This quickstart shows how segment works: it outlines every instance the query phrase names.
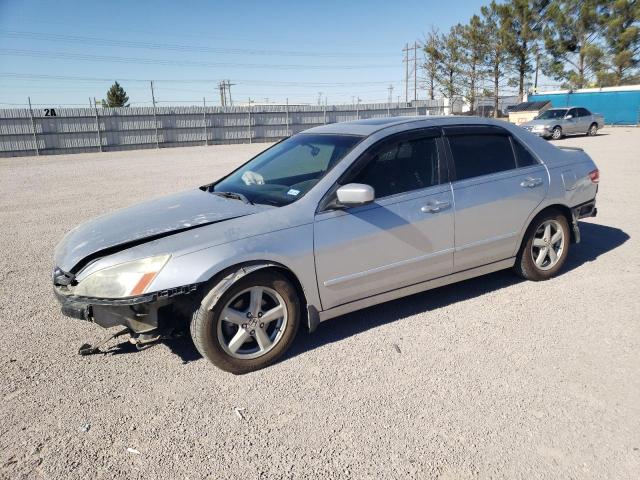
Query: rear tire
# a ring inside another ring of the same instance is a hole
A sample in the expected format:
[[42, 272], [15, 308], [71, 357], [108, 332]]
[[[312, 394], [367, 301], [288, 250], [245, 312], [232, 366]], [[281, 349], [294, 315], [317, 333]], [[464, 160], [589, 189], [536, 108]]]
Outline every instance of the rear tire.
[[557, 140], [561, 139], [563, 135], [562, 132], [562, 128], [559, 126], [557, 126], [553, 128], [551, 137], [553, 140]]
[[566, 217], [560, 212], [556, 210], [549, 210], [536, 217], [530, 225], [526, 233], [514, 267], [515, 272], [524, 279], [535, 281], [546, 280], [555, 276], [562, 268], [569, 253], [571, 237], [568, 223]]
[[274, 363], [291, 345], [296, 335], [300, 321], [300, 304], [296, 291], [287, 278], [277, 272], [267, 271], [258, 271], [239, 280], [224, 293], [212, 308], [203, 302], [193, 315], [191, 323], [191, 336], [199, 353], [220, 369], [235, 374], [243, 374], [261, 369]]
[[597, 135], [598, 127], [597, 122], [596, 124], [595, 122], [591, 124], [587, 132], [587, 136], [593, 136]]

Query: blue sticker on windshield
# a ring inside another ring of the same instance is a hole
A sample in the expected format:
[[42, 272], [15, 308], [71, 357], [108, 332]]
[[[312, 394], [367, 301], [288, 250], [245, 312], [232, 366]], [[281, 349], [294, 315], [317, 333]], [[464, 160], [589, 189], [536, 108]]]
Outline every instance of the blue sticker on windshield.
[[287, 193], [289, 195], [296, 196], [301, 192], [298, 190], [294, 189], [290, 189]]

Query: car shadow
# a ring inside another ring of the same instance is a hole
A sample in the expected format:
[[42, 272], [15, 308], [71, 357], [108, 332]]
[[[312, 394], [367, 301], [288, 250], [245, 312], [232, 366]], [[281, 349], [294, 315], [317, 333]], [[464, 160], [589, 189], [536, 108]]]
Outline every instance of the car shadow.
[[[280, 361], [286, 360], [323, 346], [418, 313], [434, 311], [457, 302], [470, 299], [514, 285], [523, 281], [510, 270], [501, 271], [438, 288], [374, 306], [329, 320], [320, 324], [317, 330], [311, 335], [302, 327], [293, 345]], [[572, 248], [561, 275], [577, 268], [620, 246], [630, 238], [625, 232], [617, 228], [592, 223], [580, 222], [581, 236], [581, 243]], [[179, 338], [162, 341], [168, 348], [182, 359], [184, 364], [201, 358], [188, 334]]]

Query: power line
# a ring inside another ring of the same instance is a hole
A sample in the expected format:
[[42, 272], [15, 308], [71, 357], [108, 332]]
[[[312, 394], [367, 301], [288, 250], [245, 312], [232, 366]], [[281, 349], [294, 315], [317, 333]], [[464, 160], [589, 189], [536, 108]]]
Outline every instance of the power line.
[[53, 41], [64, 43], [101, 46], [135, 48], [168, 51], [181, 51], [238, 55], [254, 55], [263, 56], [267, 55], [282, 56], [327, 58], [343, 58], [369, 56], [374, 57], [390, 57], [394, 54], [374, 52], [360, 52], [356, 53], [350, 52], [313, 52], [282, 50], [236, 48], [209, 47], [201, 45], [179, 44], [174, 44], [120, 40], [114, 40], [105, 38], [24, 31], [0, 30], [0, 35], [9, 38], [40, 40], [48, 42]]
[[395, 65], [310, 65], [288, 64], [249, 64], [237, 63], [192, 61], [186, 60], [171, 60], [99, 55], [74, 53], [33, 50], [9, 49], [1, 48], [0, 55], [17, 56], [21, 56], [52, 59], [51, 58], [98, 62], [127, 63], [150, 65], [181, 66], [190, 67], [223, 67], [230, 68], [239, 67], [246, 68], [291, 69], [300, 70], [304, 69], [315, 70], [335, 69], [342, 70], [373, 69], [393, 67]]
[[[394, 80], [351, 82], [308, 82], [286, 81], [252, 80], [241, 80], [236, 80], [237, 83], [245, 85], [276, 86], [284, 86], [293, 87], [297, 86], [306, 87], [340, 87], [370, 85], [387, 85], [396, 81]], [[26, 73], [0, 72], [0, 77], [25, 79], [40, 80], [72, 80], [84, 82], [112, 82], [115, 80], [122, 82], [141, 82], [148, 83], [149, 79], [112, 77], [108, 78], [59, 75]], [[210, 83], [219, 81], [219, 79], [183, 79], [153, 79], [157, 83], [175, 83], [182, 84], [205, 83]]]

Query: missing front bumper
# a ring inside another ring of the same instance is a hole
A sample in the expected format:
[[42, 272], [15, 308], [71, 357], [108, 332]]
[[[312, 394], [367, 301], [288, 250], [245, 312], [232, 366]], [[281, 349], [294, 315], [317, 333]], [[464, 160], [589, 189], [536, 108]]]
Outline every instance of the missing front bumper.
[[188, 304], [190, 295], [197, 291], [197, 285], [190, 285], [168, 291], [124, 299], [102, 299], [72, 296], [65, 292], [63, 287], [55, 287], [54, 291], [61, 306], [61, 312], [65, 316], [98, 324], [104, 328], [123, 326], [136, 333], [145, 333], [153, 331], [159, 328], [174, 327], [173, 323], [177, 323], [180, 316], [176, 310], [176, 305], [183, 307]]

